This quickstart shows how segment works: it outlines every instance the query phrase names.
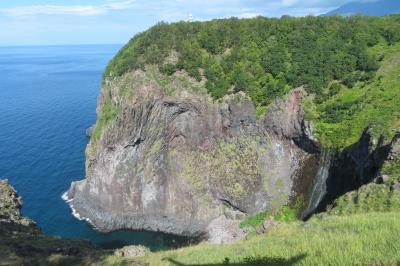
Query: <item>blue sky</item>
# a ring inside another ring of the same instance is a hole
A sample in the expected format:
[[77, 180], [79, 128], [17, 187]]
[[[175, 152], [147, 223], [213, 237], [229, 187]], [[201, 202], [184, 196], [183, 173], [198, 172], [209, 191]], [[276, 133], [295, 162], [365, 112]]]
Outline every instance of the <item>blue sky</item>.
[[77, 44], [124, 43], [137, 33], [146, 29], [159, 21], [173, 22], [187, 19], [191, 13], [195, 20], [206, 20], [233, 16], [240, 17], [252, 17], [260, 15], [277, 17], [286, 14], [294, 16], [312, 15], [318, 15], [353, 0], [155, 0], [151, 1], [135, 0], [87, 0], [83, 1], [71, 0], [52, 1], [48, 0], [0, 0], [0, 46], [15, 45], [38, 45]]

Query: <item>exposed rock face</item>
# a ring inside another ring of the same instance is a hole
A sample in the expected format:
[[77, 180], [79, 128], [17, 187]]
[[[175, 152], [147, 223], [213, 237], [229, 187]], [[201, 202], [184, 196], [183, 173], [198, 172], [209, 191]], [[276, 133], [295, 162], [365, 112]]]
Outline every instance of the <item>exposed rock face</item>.
[[114, 253], [115, 256], [124, 257], [130, 258], [135, 257], [145, 256], [146, 254], [150, 253], [150, 250], [147, 248], [143, 246], [133, 245], [129, 246], [126, 246], [122, 248], [116, 250]]
[[322, 182], [325, 189], [321, 192], [319, 204], [315, 204], [314, 209], [309, 209], [308, 213], [315, 211], [324, 211], [329, 204], [332, 204], [335, 199], [347, 192], [355, 190], [366, 184], [373, 182], [382, 182], [389, 177], [383, 177], [380, 172], [385, 161], [389, 161], [396, 157], [396, 151], [398, 151], [400, 135], [396, 135], [390, 143], [384, 145], [384, 137], [374, 137], [372, 133], [372, 127], [368, 127], [364, 131], [358, 142], [339, 153], [330, 152], [330, 163], [325, 167], [327, 176], [325, 176], [325, 180], [318, 180], [318, 175], [315, 182]]
[[152, 80], [145, 80], [141, 71], [128, 74], [134, 81], [142, 78], [142, 82], [131, 82], [129, 97], [121, 95], [121, 81], [110, 82], [102, 88], [98, 109], [99, 123], [104, 106], [112, 104], [119, 110], [117, 116], [103, 128], [99, 139], [92, 138], [87, 148], [87, 179], [73, 183], [67, 195], [74, 212], [82, 219], [87, 219], [102, 232], [120, 229], [143, 229], [190, 236], [204, 234], [211, 221], [224, 214], [226, 209], [234, 209], [251, 215], [269, 208], [275, 208], [287, 203], [295, 190], [294, 185], [301, 178], [302, 168], [311, 156], [298, 146], [303, 146], [314, 151], [316, 147], [308, 137], [301, 107], [304, 91], [300, 89], [294, 91], [284, 100], [276, 101], [266, 119], [256, 119], [253, 103], [243, 94], [229, 95], [219, 102], [212, 102], [207, 95], [185, 91], [167, 96], [164, 90]]
[[302, 87], [292, 91], [285, 99], [276, 98], [275, 102], [271, 107], [264, 120], [264, 126], [280, 138], [293, 140], [296, 144], [304, 150], [310, 153], [315, 153], [319, 152], [319, 148], [317, 145], [317, 141], [313, 136], [311, 124], [304, 119], [304, 111], [302, 107], [302, 104], [305, 93], [304, 89]]
[[8, 223], [19, 224], [27, 226], [33, 226], [36, 224], [29, 219], [21, 216], [20, 210], [22, 206], [22, 199], [18, 195], [15, 189], [9, 185], [8, 180], [0, 180], [0, 223]]
[[400, 132], [398, 132], [394, 137], [391, 142], [387, 149], [388, 149], [388, 154], [386, 159], [385, 162], [394, 165], [398, 165], [400, 162]]
[[74, 240], [70, 240], [45, 236], [32, 220], [22, 216], [20, 212], [22, 201], [13, 187], [9, 185], [8, 180], [0, 180], [0, 264], [3, 265], [96, 265], [100, 260], [101, 256], [107, 255], [109, 252], [100, 250], [93, 246], [88, 241]]
[[248, 228], [240, 228], [239, 224], [241, 224], [239, 220], [228, 219], [228, 218], [224, 216], [220, 216], [210, 222], [206, 229], [207, 233], [207, 238], [208, 242], [215, 244], [221, 244], [233, 242], [239, 240], [243, 240], [250, 231]]
[[89, 139], [92, 135], [94, 130], [94, 126], [90, 126], [92, 127], [87, 128], [85, 132], [86, 135]]

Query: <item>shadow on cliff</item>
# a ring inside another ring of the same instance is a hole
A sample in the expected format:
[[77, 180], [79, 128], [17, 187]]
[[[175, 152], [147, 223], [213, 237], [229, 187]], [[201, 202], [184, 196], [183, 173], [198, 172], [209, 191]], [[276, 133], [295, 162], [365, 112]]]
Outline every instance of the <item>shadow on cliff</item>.
[[243, 266], [247, 265], [256, 266], [288, 266], [295, 265], [307, 256], [306, 254], [300, 254], [289, 259], [279, 258], [274, 258], [262, 257], [252, 258], [254, 257], [245, 258], [243, 261], [239, 262], [230, 263], [230, 258], [225, 258], [224, 262], [212, 264], [185, 264], [175, 260], [171, 258], [164, 258], [163, 260], [170, 262], [174, 265], [181, 266], [214, 266]]
[[335, 200], [346, 193], [352, 191], [359, 189], [362, 186], [372, 182], [381, 183], [380, 176], [380, 172], [384, 163], [385, 163], [393, 146], [400, 138], [400, 134], [396, 134], [390, 143], [384, 145], [384, 137], [380, 136], [375, 146], [371, 131], [371, 127], [367, 127], [364, 131], [359, 141], [345, 148], [341, 152], [337, 153], [329, 170], [329, 175], [326, 181], [326, 193], [313, 213], [317, 213], [326, 211], [328, 207], [334, 204]]

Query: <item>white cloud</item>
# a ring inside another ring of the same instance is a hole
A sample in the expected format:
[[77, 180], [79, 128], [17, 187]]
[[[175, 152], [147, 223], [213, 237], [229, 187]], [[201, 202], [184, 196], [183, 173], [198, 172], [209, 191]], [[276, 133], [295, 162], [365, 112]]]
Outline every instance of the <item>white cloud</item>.
[[[279, 17], [285, 14], [296, 16], [302, 16], [311, 14], [318, 15], [329, 11], [343, 4], [354, 1], [354, 0], [227, 0], [98, 0], [91, 0], [90, 4], [72, 4], [76, 3], [86, 3], [90, 1], [82, 1], [74, 0], [67, 4], [40, 4], [18, 5], [18, 1], [8, 1], [14, 3], [5, 7], [0, 7], [0, 45], [31, 44], [56, 44], [89, 43], [124, 43], [136, 33], [143, 31], [159, 21], [171, 22], [188, 19], [188, 14], [193, 14], [195, 20], [203, 21], [217, 18], [236, 17], [247, 18], [261, 15], [271, 17]], [[36, 0], [32, 2], [62, 3], [57, 1], [43, 0]], [[100, 4], [92, 4], [96, 2]]]
[[20, 6], [10, 8], [6, 8], [0, 9], [0, 13], [8, 16], [17, 17], [25, 16], [46, 15], [75, 15], [86, 16], [101, 15], [113, 10], [121, 10], [126, 9], [132, 7], [135, 1], [133, 0], [117, 2], [111, 2], [107, 4], [95, 6], [96, 5], [76, 5], [72, 6], [62, 5], [42, 5]]
[[[209, 0], [157, 0], [149, 1], [127, 0], [106, 0], [104, 4], [94, 5], [25, 5], [6, 8], [0, 8], [0, 16], [3, 15], [15, 17], [43, 15], [69, 15], [92, 16], [105, 14], [115, 10], [135, 9], [138, 12], [150, 13], [159, 16], [161, 19], [165, 17], [174, 20], [173, 14], [186, 13], [194, 13], [195, 15], [207, 17], [225, 17], [229, 16], [248, 17], [252, 17], [263, 14], [269, 16], [279, 16], [283, 14], [291, 14], [302, 15], [309, 14], [311, 9], [323, 12], [338, 6], [344, 3], [354, 1], [352, 0], [333, 0], [329, 1], [313, 0]], [[184, 15], [181, 15], [175, 18], [179, 19]], [[242, 9], [248, 9], [245, 13]], [[366, 1], [375, 1], [373, 0], [363, 0]]]

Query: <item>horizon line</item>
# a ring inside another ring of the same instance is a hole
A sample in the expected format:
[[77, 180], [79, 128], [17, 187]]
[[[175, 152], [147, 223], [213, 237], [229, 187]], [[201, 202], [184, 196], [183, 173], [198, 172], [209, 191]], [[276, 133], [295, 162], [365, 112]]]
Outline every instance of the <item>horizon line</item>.
[[19, 44], [1, 45], [0, 43], [0, 48], [6, 48], [25, 47], [52, 47], [61, 46], [59, 47], [66, 46], [94, 46], [121, 45], [125, 45], [125, 43], [83, 43], [81, 44]]

